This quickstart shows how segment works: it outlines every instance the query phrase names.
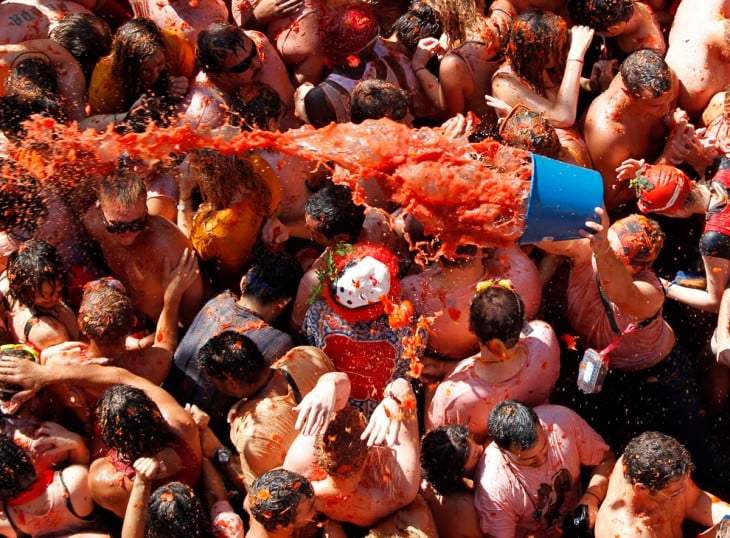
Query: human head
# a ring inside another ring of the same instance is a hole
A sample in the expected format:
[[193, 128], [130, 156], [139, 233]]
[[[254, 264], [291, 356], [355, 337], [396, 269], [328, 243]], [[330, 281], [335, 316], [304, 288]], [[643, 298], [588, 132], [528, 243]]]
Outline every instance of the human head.
[[538, 88], [543, 88], [545, 83], [544, 73], [548, 71], [553, 73], [558, 82], [562, 76], [569, 46], [569, 36], [566, 21], [560, 16], [550, 12], [530, 8], [513, 19], [509, 41], [506, 50], [506, 56], [516, 73]]
[[10, 254], [7, 265], [7, 275], [10, 295], [24, 305], [30, 307], [37, 305], [43, 308], [51, 308], [61, 301], [66, 282], [66, 269], [60, 257], [56, 248], [43, 240], [30, 239], [25, 242], [15, 251]]
[[660, 98], [672, 90], [672, 76], [669, 66], [658, 53], [650, 49], [640, 49], [630, 54], [621, 65], [620, 74], [627, 92], [634, 100], [650, 100]]
[[96, 413], [101, 431], [101, 438], [107, 446], [116, 450], [125, 462], [131, 463], [141, 457], [150, 457], [158, 453], [170, 437], [168, 426], [156, 404], [140, 389], [128, 385], [119, 384], [109, 387], [103, 394], [96, 407]]
[[27, 452], [13, 442], [13, 441], [6, 433], [0, 433], [0, 499], [5, 500], [10, 499], [29, 489], [36, 482], [37, 478], [36, 470], [30, 457]]
[[95, 66], [101, 58], [110, 52], [112, 43], [112, 33], [107, 23], [102, 19], [90, 13], [70, 13], [59, 19], [49, 33], [49, 38], [55, 41], [68, 50], [81, 66], [88, 84]]
[[147, 537], [152, 538], [212, 538], [213, 534], [210, 523], [199, 497], [195, 495], [194, 491], [188, 486], [179, 482], [170, 482], [156, 489], [151, 495], [147, 503]]
[[241, 294], [265, 304], [279, 302], [286, 303], [295, 296], [301, 279], [304, 273], [301, 264], [293, 257], [285, 253], [268, 252], [256, 257], [241, 281]]
[[312, 194], [307, 201], [305, 207], [305, 217], [308, 229], [327, 245], [335, 243], [339, 240], [351, 243], [355, 242], [361, 231], [365, 218], [365, 206], [355, 204], [352, 198], [352, 191], [345, 185], [332, 185], [321, 189]]
[[467, 476], [469, 471], [468, 466], [470, 454], [470, 442], [474, 444], [470, 431], [466, 426], [454, 424], [442, 425], [427, 432], [421, 440], [421, 453], [420, 460], [423, 477], [441, 494], [445, 494], [463, 487], [463, 478]]
[[367, 119], [379, 119], [384, 117], [410, 125], [413, 117], [410, 113], [410, 97], [408, 92], [389, 82], [378, 79], [371, 79], [358, 82], [351, 93], [350, 110], [350, 119], [352, 123], [358, 124]]
[[226, 330], [208, 340], [200, 349], [196, 357], [197, 366], [211, 381], [216, 388], [225, 394], [239, 398], [248, 396], [257, 390], [267, 378], [270, 370], [260, 350], [250, 338], [236, 331]]
[[333, 64], [343, 65], [347, 62], [349, 57], [361, 57], [374, 42], [379, 33], [379, 27], [374, 9], [370, 4], [354, 1], [329, 10], [321, 17], [319, 25], [319, 36], [322, 49]]
[[136, 320], [132, 303], [121, 282], [110, 278], [105, 278], [87, 283], [84, 287], [83, 295], [79, 309], [78, 322], [81, 332], [91, 341], [103, 346], [123, 344], [124, 340], [131, 332]]
[[21, 56], [19, 60], [12, 64], [6, 83], [6, 90], [7, 94], [20, 94], [33, 93], [42, 95], [52, 100], [57, 100], [59, 95], [56, 76], [53, 66], [48, 58], [31, 54], [27, 57]]
[[369, 450], [367, 443], [360, 438], [366, 427], [364, 415], [349, 405], [334, 413], [326, 429], [318, 438], [316, 442], [316, 463], [331, 476], [339, 478], [347, 478], [358, 472], [364, 466]]
[[511, 146], [521, 148], [549, 158], [557, 158], [562, 148], [557, 132], [543, 114], [534, 111], [521, 104], [512, 108], [509, 114], [499, 126], [499, 135], [505, 143]]
[[420, 0], [417, 0], [410, 3], [406, 12], [396, 19], [390, 30], [396, 34], [400, 43], [403, 43], [412, 53], [416, 50], [419, 40], [424, 38], [431, 37], [439, 38], [443, 29], [443, 25], [438, 15], [430, 5]]
[[37, 178], [29, 173], [19, 164], [12, 160], [0, 157], [0, 230], [29, 239], [37, 229], [47, 214], [47, 203], [42, 194], [42, 188]]
[[4, 95], [0, 97], [0, 131], [10, 140], [14, 142], [23, 142], [27, 132], [23, 123], [31, 119], [31, 116], [36, 114], [52, 118], [61, 123], [65, 123], [66, 117], [61, 107], [58, 99], [46, 96], [38, 93], [28, 92], [21, 94]]
[[133, 18], [121, 25], [117, 30], [114, 36], [111, 53], [112, 65], [112, 71], [118, 79], [124, 81], [122, 88], [124, 95], [124, 109], [128, 110], [141, 94], [153, 92], [157, 95], [164, 95], [167, 78], [165, 48], [162, 32], [152, 20], [144, 18]]
[[222, 22], [213, 22], [199, 33], [197, 39], [197, 60], [202, 70], [212, 80], [232, 93], [243, 83], [251, 80], [262, 66], [257, 45], [243, 30], [234, 24]]
[[524, 303], [520, 297], [509, 282], [497, 282], [487, 281], [486, 283], [479, 285], [470, 302], [469, 328], [476, 335], [481, 345], [490, 347], [494, 340], [499, 340], [507, 350], [518, 344], [521, 331], [524, 324]]
[[98, 197], [103, 221], [107, 234], [124, 247], [131, 245], [145, 228], [147, 221], [147, 208], [146, 203], [147, 193], [144, 181], [132, 168], [121, 166], [108, 176], [103, 178], [99, 186]]
[[567, 5], [568, 13], [574, 24], [588, 26], [594, 29], [597, 33], [602, 34], [614, 35], [614, 33], [607, 33], [613, 28], [630, 20], [634, 12], [634, 4], [633, 0], [568, 0]]
[[298, 527], [310, 522], [314, 515], [313, 509], [314, 493], [312, 485], [308, 479], [301, 475], [284, 469], [275, 469], [266, 472], [259, 476], [253, 483], [248, 493], [248, 501], [251, 514], [267, 531], [274, 531], [291, 526]]
[[231, 124], [240, 126], [245, 130], [250, 131], [254, 129], [276, 131], [282, 118], [287, 113], [287, 108], [278, 93], [270, 85], [257, 81], [251, 81], [241, 86], [234, 96], [231, 106]]
[[671, 481], [682, 478], [690, 474], [693, 469], [693, 464], [689, 453], [686, 448], [675, 439], [662, 433], [653, 431], [647, 431], [633, 438], [627, 445], [623, 454], [623, 469], [625, 478], [633, 485], [641, 484], [653, 494], [665, 488]]
[[519, 402], [512, 400], [504, 400], [495, 406], [490, 413], [488, 421], [488, 427], [489, 435], [495, 443], [514, 463], [524, 466], [538, 467], [546, 461], [547, 455], [547, 439], [537, 415], [533, 409]]
[[608, 235], [609, 242], [614, 253], [625, 265], [638, 271], [650, 266], [661, 252], [665, 236], [657, 222], [643, 215], [633, 214], [612, 223]]

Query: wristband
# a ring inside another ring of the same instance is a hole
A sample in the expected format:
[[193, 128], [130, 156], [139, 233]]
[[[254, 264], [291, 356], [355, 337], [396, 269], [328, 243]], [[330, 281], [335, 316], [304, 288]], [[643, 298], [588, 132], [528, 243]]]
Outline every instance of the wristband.
[[593, 255], [593, 257], [597, 259], [599, 257], [611, 251], [611, 247], [609, 246], [598, 252], [594, 252]]
[[599, 504], [603, 502], [604, 501], [597, 496], [597, 495], [590, 491], [586, 491], [584, 494], [590, 495], [597, 499], [599, 503]]
[[584, 61], [580, 59], [570, 58], [569, 57], [567, 61], [572, 61], [580, 63], [582, 65], [584, 65]]
[[183, 203], [178, 203], [176, 206], [177, 210], [180, 211], [185, 211], [188, 209], [187, 206]]

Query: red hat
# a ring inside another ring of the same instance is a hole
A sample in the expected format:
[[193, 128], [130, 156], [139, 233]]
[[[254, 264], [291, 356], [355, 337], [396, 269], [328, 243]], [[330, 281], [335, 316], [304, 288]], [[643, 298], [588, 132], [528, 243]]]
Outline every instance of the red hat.
[[320, 21], [319, 30], [322, 47], [333, 60], [342, 62], [349, 56], [355, 55], [367, 47], [378, 35], [379, 29], [375, 11], [369, 3], [352, 2], [338, 7], [325, 14]]
[[615, 252], [617, 258], [621, 259], [625, 264], [637, 267], [649, 267], [659, 254], [663, 245], [664, 235], [657, 222], [643, 215], [633, 214], [615, 222], [611, 227], [618, 237], [621, 244], [621, 249]]
[[632, 182], [637, 188], [638, 200], [637, 204], [641, 213], [658, 212], [670, 214], [681, 209], [689, 196], [692, 189], [692, 183], [688, 176], [674, 166], [666, 165], [648, 165], [638, 178]]

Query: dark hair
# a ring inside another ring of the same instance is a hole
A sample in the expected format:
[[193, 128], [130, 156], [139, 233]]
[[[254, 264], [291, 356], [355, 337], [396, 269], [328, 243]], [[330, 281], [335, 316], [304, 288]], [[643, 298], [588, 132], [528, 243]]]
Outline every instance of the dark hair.
[[153, 88], [144, 88], [142, 78], [141, 64], [159, 52], [165, 53], [165, 47], [163, 35], [160, 29], [152, 20], [145, 18], [133, 18], [120, 26], [117, 30], [114, 37], [110, 56], [112, 73], [123, 83], [120, 89], [123, 94], [123, 110], [128, 110], [137, 98], [144, 93], [150, 94], [150, 90], [156, 95], [161, 96], [166, 92], [167, 75], [163, 72]]
[[43, 95], [50, 98], [58, 98], [59, 93], [56, 76], [52, 65], [48, 57], [45, 55], [31, 55], [16, 62], [12, 66], [8, 75], [6, 84], [7, 88], [7, 94], [25, 94], [29, 92]]
[[443, 25], [438, 15], [430, 5], [420, 0], [415, 0], [409, 5], [407, 11], [395, 20], [391, 27], [391, 31], [396, 33], [400, 42], [404, 44], [411, 52], [415, 51], [419, 40], [428, 37], [439, 37], [443, 30]]
[[633, 0], [568, 0], [567, 5], [568, 13], [574, 24], [590, 26], [597, 32], [605, 32], [615, 25], [629, 21], [633, 15], [634, 11], [634, 5]]
[[150, 538], [213, 538], [212, 528], [207, 515], [199, 498], [190, 487], [179, 482], [171, 482], [156, 489], [148, 499], [147, 508], [147, 527], [146, 536]]
[[42, 220], [47, 214], [47, 202], [42, 193], [41, 185], [38, 179], [29, 173], [19, 164], [12, 160], [0, 157], [0, 229], [7, 232], [16, 227], [21, 228], [31, 234], [36, 231]]
[[318, 231], [330, 240], [334, 240], [338, 234], [348, 234], [348, 242], [354, 242], [361, 232], [365, 217], [365, 207], [354, 203], [351, 190], [345, 185], [333, 185], [321, 189], [312, 194], [307, 201], [305, 207], [305, 213], [318, 223]]
[[517, 344], [524, 322], [524, 303], [516, 291], [505, 288], [499, 285], [491, 285], [475, 293], [470, 303], [469, 328], [475, 334], [482, 345], [486, 345], [493, 339], [500, 339], [508, 349]]
[[515, 400], [504, 400], [495, 406], [490, 413], [488, 421], [488, 427], [489, 435], [499, 448], [508, 450], [514, 446], [522, 450], [527, 450], [533, 447], [537, 440], [537, 429], [539, 425], [539, 418], [533, 409]]
[[544, 80], [543, 73], [551, 60], [556, 63], [555, 72], [562, 76], [569, 46], [569, 37], [566, 21], [561, 17], [553, 13], [535, 9], [530, 9], [515, 17], [511, 26], [510, 36], [506, 51], [506, 56], [517, 75], [523, 77], [537, 89], [544, 89]]
[[98, 189], [98, 198], [101, 205], [103, 206], [109, 203], [115, 203], [125, 207], [133, 206], [141, 201], [146, 201], [147, 197], [147, 189], [143, 179], [131, 168], [124, 166], [119, 166], [109, 175], [103, 177]]
[[334, 413], [329, 425], [316, 441], [317, 464], [329, 474], [336, 477], [345, 478], [351, 476], [362, 468], [369, 452], [369, 446], [360, 438], [366, 427], [365, 419], [361, 412], [347, 405], [342, 409]]
[[680, 478], [691, 472], [694, 468], [691, 457], [687, 449], [674, 438], [659, 432], [649, 431], [641, 434], [631, 440], [626, 447], [623, 454], [624, 475], [631, 484], [641, 484], [645, 486], [653, 493], [665, 488], [672, 479]]
[[231, 105], [231, 123], [249, 131], [255, 128], [266, 130], [271, 120], [278, 120], [282, 114], [286, 112], [286, 106], [277, 92], [270, 85], [257, 81], [250, 81], [239, 88], [233, 97], [233, 101]]
[[41, 286], [45, 282], [52, 284], [59, 282], [65, 286], [67, 273], [66, 268], [56, 248], [43, 240], [29, 239], [8, 257], [7, 268], [7, 275], [9, 287], [9, 294], [23, 305], [32, 308], [34, 303], [35, 293], [41, 290]]
[[198, 34], [196, 54], [200, 68], [207, 74], [214, 74], [224, 72], [226, 67], [225, 62], [228, 54], [236, 54], [239, 49], [245, 49], [246, 42], [251, 42], [252, 46], [257, 46], [244, 32], [241, 28], [233, 24], [225, 22], [213, 22]]
[[49, 37], [68, 50], [81, 66], [88, 81], [94, 68], [100, 59], [111, 51], [112, 41], [112, 33], [106, 21], [92, 14], [86, 13], [71, 13], [66, 15], [58, 21], [49, 33]]
[[464, 425], [449, 424], [440, 426], [427, 432], [421, 440], [421, 453], [420, 460], [422, 472], [425, 479], [442, 495], [464, 487], [463, 481], [468, 454], [469, 440], [471, 436], [469, 429]]
[[309, 480], [302, 475], [283, 469], [275, 469], [266, 472], [259, 476], [253, 483], [248, 493], [249, 505], [252, 516], [268, 531], [273, 531], [294, 524], [299, 504], [303, 497], [310, 498], [314, 497], [314, 490]]
[[128, 295], [107, 284], [103, 281], [93, 281], [85, 286], [81, 303], [79, 307], [78, 321], [80, 329], [87, 338], [101, 345], [117, 344], [124, 340], [132, 331], [135, 321], [134, 309], [131, 300]]
[[241, 284], [241, 294], [255, 299], [264, 303], [268, 303], [295, 296], [301, 279], [304, 273], [302, 266], [294, 257], [285, 253], [267, 252], [254, 259]]
[[4, 500], [12, 498], [29, 489], [36, 482], [37, 478], [36, 470], [28, 453], [19, 446], [15, 444], [7, 434], [1, 433], [0, 438], [0, 499]]
[[222, 381], [229, 377], [242, 383], [253, 385], [260, 381], [268, 371], [268, 366], [260, 350], [250, 338], [239, 332], [227, 330], [208, 340], [200, 349], [196, 357], [197, 365], [208, 377]]
[[663, 58], [656, 51], [649, 49], [641, 49], [632, 53], [625, 59], [620, 68], [620, 72], [624, 85], [631, 96], [636, 99], [644, 98], [644, 93], [648, 91], [652, 98], [659, 97], [672, 89], [672, 78], [670, 68]]
[[118, 384], [107, 388], [97, 405], [96, 413], [101, 431], [101, 437], [105, 444], [116, 450], [125, 462], [131, 463], [141, 457], [150, 457], [158, 453], [172, 436], [168, 426], [156, 404], [140, 389], [128, 385]]
[[410, 97], [408, 92], [391, 83], [378, 79], [368, 79], [357, 83], [351, 94], [350, 113], [350, 119], [352, 123], [358, 124], [367, 119], [379, 119], [385, 117], [395, 120], [401, 120], [408, 114], [410, 105]]
[[0, 96], [0, 129], [11, 141], [20, 142], [25, 138], [27, 132], [23, 123], [31, 119], [32, 115], [37, 114], [53, 118], [59, 123], [65, 123], [67, 118], [57, 98], [34, 92], [26, 92]]

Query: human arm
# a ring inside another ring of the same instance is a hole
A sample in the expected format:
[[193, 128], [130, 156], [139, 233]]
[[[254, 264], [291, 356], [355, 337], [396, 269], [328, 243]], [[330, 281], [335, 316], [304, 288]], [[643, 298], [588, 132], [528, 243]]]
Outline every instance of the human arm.
[[720, 304], [717, 323], [717, 346], [716, 359], [718, 363], [730, 368], [730, 288], [724, 291], [722, 297]]
[[610, 449], [606, 449], [603, 458], [599, 464], [592, 469], [591, 475], [587, 487], [580, 500], [580, 504], [586, 505], [588, 509], [589, 521], [589, 525], [591, 529], [595, 527], [596, 520], [599, 508], [606, 496], [608, 489], [609, 478], [616, 462], [615, 456]]
[[34, 433], [30, 446], [30, 451], [35, 461], [41, 460], [55, 463], [66, 461], [68, 465], [77, 464], [88, 465], [90, 460], [89, 450], [84, 438], [54, 422], [43, 422]]
[[277, 19], [295, 14], [304, 4], [303, 0], [259, 0], [253, 2], [253, 17], [258, 25], [265, 25]]
[[384, 397], [373, 412], [361, 437], [370, 446], [381, 445], [384, 441], [387, 447], [391, 447], [403, 443], [412, 432], [414, 424], [417, 430], [417, 417], [415, 396], [409, 382], [403, 378], [399, 378], [388, 384], [383, 391]]
[[730, 515], [730, 505], [710, 493], [699, 488], [689, 476], [687, 479], [687, 486], [684, 494], [685, 498], [685, 517], [704, 526], [711, 526], [720, 522], [725, 515]]
[[[223, 481], [212, 461], [205, 457], [202, 462], [202, 493], [210, 514], [211, 524], [215, 530], [215, 536], [219, 538], [244, 538], [244, 527], [240, 516], [236, 514], [228, 500], [228, 495]], [[246, 496], [244, 491], [242, 495]]]
[[[446, 110], [446, 99], [441, 86], [440, 80], [425, 67], [431, 57], [445, 53], [444, 49], [437, 38], [430, 37], [419, 40], [418, 44], [411, 61], [411, 66], [416, 76], [422, 91], [438, 110], [442, 111]], [[454, 95], [453, 98], [454, 103], [452, 108], [458, 108], [458, 95]], [[463, 96], [461, 100], [462, 105], [455, 113], [463, 113]]]
[[158, 476], [160, 468], [160, 463], [156, 458], [148, 457], [143, 457], [136, 460], [133, 465], [135, 472], [135, 478], [125, 512], [121, 534], [121, 538], [144, 538], [146, 534], [146, 526], [147, 504], [151, 493], [152, 485], [152, 481]]
[[298, 413], [295, 428], [301, 431], [303, 435], [310, 436], [316, 435], [327, 428], [332, 413], [341, 409], [346, 405], [350, 394], [350, 380], [346, 373], [338, 372], [330, 372], [321, 376], [313, 388], [293, 410]]
[[667, 297], [702, 310], [713, 312], [719, 311], [727, 284], [730, 280], [730, 260], [717, 257], [702, 255], [707, 283], [706, 289], [697, 289], [671, 283], [667, 287]]
[[613, 303], [627, 315], [643, 320], [655, 315], [663, 305], [664, 299], [663, 292], [647, 282], [635, 281], [633, 276], [623, 261], [616, 257], [608, 241], [609, 219], [604, 208], [597, 207], [595, 211], [600, 218], [601, 222], [586, 221], [585, 226], [592, 230], [592, 234], [582, 229], [579, 233], [588, 240], [595, 259], [596, 267], [602, 288], [608, 300]]
[[576, 120], [578, 96], [580, 88], [580, 79], [585, 53], [592, 40], [594, 31], [586, 26], [574, 26], [571, 30], [571, 43], [561, 83], [556, 98], [554, 102], [540, 95], [525, 84], [516, 73], [505, 73], [497, 75], [493, 80], [492, 89], [493, 96], [506, 102], [512, 106], [521, 103], [529, 108], [543, 113], [553, 126], [557, 128], [566, 128], [572, 126]]

